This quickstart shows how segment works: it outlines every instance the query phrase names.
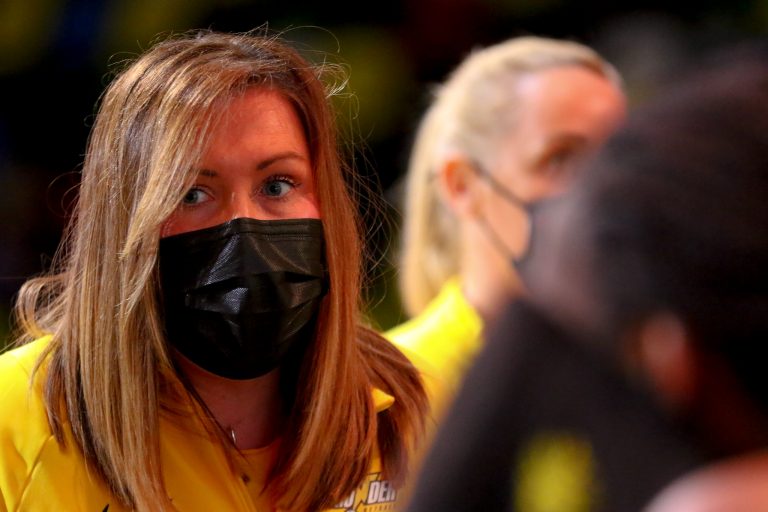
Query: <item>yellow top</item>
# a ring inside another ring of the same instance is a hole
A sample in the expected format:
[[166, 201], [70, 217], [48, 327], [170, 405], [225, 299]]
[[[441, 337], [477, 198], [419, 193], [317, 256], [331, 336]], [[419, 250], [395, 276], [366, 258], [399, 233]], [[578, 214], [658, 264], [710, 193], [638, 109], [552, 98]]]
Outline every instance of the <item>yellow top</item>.
[[482, 344], [483, 323], [481, 318], [465, 298], [461, 290], [458, 278], [453, 278], [445, 284], [438, 295], [423, 312], [406, 322], [387, 331], [384, 335], [398, 346], [414, 352], [428, 363], [438, 374], [449, 393], [454, 394], [460, 385], [466, 371]]
[[[88, 471], [85, 462], [70, 433], [66, 437], [66, 448], [56, 441], [49, 428], [42, 395], [44, 371], [38, 372], [33, 382], [29, 381], [31, 372], [47, 340], [42, 339], [0, 355], [0, 490], [0, 512], [53, 511], [119, 512], [125, 510], [100, 480]], [[208, 434], [197, 415], [162, 413], [160, 423], [161, 458], [166, 489], [176, 511], [215, 511], [262, 512], [275, 510], [262, 491], [267, 472], [276, 454], [279, 441], [261, 449], [245, 450], [241, 469], [233, 472], [218, 441]], [[375, 512], [396, 510], [399, 494], [381, 475], [380, 460], [376, 457], [365, 480], [357, 490], [330, 511], [354, 510]], [[394, 398], [380, 390], [374, 390], [373, 395], [377, 410], [384, 410], [393, 404]]]

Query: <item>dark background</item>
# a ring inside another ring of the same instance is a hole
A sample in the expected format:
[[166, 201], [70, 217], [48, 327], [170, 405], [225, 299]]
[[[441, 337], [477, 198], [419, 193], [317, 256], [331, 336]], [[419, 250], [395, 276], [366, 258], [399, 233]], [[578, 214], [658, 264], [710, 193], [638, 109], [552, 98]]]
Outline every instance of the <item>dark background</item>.
[[529, 34], [572, 39], [593, 46], [619, 69], [625, 80], [631, 105], [653, 96], [661, 83], [679, 74], [689, 62], [712, 49], [762, 39], [768, 26], [768, 2], [756, 0], [710, 1], [687, 4], [616, 2], [609, 4], [555, 0], [392, 0], [385, 2], [264, 2], [240, 0], [72, 0], [0, 0], [0, 192], [0, 347], [7, 336], [12, 298], [25, 278], [45, 270], [55, 251], [74, 196], [88, 132], [98, 99], [116, 65], [135, 56], [164, 34], [198, 28], [243, 32], [267, 24], [271, 30], [285, 30], [287, 39], [329, 53], [332, 59], [347, 64], [355, 99], [347, 115], [356, 134], [357, 153], [356, 164], [371, 182], [380, 186], [385, 199], [383, 214], [369, 219], [372, 226], [381, 226], [370, 238], [372, 259], [379, 265], [371, 265], [370, 314], [373, 323], [384, 329], [403, 319], [394, 283], [401, 180], [416, 123], [427, 104], [429, 87], [440, 81], [474, 47], [488, 45], [508, 37]]

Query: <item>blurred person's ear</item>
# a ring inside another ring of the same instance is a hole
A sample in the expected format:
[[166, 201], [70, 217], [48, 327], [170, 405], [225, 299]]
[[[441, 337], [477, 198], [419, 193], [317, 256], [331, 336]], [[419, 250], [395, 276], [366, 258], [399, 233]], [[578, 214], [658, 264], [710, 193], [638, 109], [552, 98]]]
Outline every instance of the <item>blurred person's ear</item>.
[[649, 382], [656, 392], [661, 403], [673, 412], [684, 411], [691, 406], [696, 391], [698, 366], [696, 358], [696, 351], [687, 329], [681, 320], [672, 314], [659, 313], [644, 321], [634, 333], [633, 338], [630, 342], [630, 362]]
[[446, 202], [458, 217], [465, 219], [473, 218], [477, 216], [481, 210], [481, 190], [479, 186], [481, 179], [471, 160], [460, 154], [454, 154], [446, 157], [437, 170], [437, 177], [442, 194]]
[[768, 422], [763, 407], [744, 387], [743, 378], [722, 353], [708, 347], [697, 338], [679, 317], [665, 313], [651, 316], [632, 335], [629, 346], [634, 367], [652, 388], [657, 400], [679, 424], [687, 429], [713, 454], [727, 456], [744, 451], [753, 450], [755, 446], [768, 446]]

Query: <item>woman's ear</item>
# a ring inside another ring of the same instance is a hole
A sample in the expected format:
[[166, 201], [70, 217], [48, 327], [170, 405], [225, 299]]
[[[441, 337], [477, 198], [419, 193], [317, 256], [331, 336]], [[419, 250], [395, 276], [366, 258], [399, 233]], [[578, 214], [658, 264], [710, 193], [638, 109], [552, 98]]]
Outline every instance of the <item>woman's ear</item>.
[[698, 368], [696, 351], [687, 329], [680, 319], [673, 315], [664, 313], [655, 315], [646, 320], [636, 332], [636, 336], [633, 342], [633, 354], [634, 364], [652, 385], [662, 403], [674, 412], [685, 410], [693, 404], [698, 383]]
[[463, 155], [456, 154], [447, 156], [438, 168], [436, 178], [445, 201], [459, 218], [475, 218], [480, 210], [481, 198], [481, 187], [479, 187], [480, 177], [472, 162]]

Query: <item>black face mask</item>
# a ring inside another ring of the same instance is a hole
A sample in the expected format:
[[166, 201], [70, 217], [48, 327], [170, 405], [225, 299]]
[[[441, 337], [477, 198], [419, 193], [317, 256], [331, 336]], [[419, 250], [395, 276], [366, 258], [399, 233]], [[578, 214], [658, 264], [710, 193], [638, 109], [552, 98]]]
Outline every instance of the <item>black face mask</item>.
[[303, 351], [314, 336], [318, 307], [327, 287], [323, 229], [319, 219], [296, 219], [273, 221], [239, 218], [218, 226], [168, 237], [160, 240], [159, 260], [167, 339], [171, 345], [192, 362], [213, 374], [232, 379], [248, 379], [263, 375], [278, 367], [289, 353]]

